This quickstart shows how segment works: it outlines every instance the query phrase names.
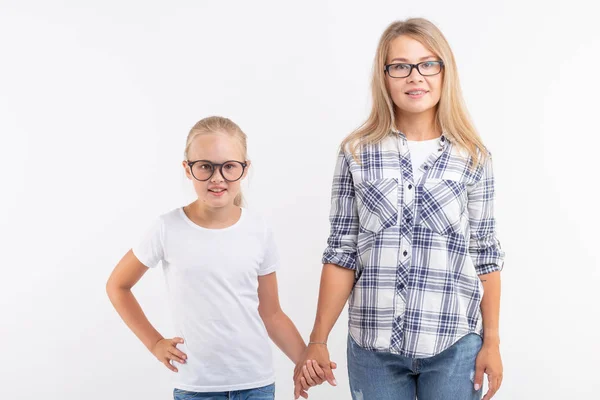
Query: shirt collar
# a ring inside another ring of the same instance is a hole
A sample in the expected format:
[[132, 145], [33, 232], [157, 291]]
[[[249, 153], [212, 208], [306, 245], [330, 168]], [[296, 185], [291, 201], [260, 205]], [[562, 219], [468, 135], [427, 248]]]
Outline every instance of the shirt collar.
[[[447, 145], [449, 142], [447, 135], [444, 131], [439, 138], [439, 144], [440, 148], [444, 149]], [[405, 141], [407, 141], [406, 135], [402, 132], [393, 128], [392, 127], [392, 132], [397, 135]]]

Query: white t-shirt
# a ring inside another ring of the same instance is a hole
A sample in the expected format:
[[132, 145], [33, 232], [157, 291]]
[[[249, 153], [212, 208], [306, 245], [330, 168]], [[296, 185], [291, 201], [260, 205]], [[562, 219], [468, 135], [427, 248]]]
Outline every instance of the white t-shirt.
[[412, 165], [413, 175], [413, 181], [416, 182], [419, 180], [422, 175], [422, 171], [420, 171], [420, 168], [425, 162], [432, 153], [436, 152], [439, 147], [440, 138], [428, 140], [422, 141], [413, 141], [409, 140], [407, 141]]
[[258, 276], [274, 272], [278, 267], [279, 260], [271, 231], [263, 219], [246, 209], [242, 209], [240, 220], [230, 227], [222, 229], [209, 229], [198, 226], [187, 217], [181, 207], [161, 216], [141, 242], [132, 251], [145, 266], [152, 268], [162, 261], [171, 311], [175, 329], [175, 335], [184, 338], [184, 344], [178, 344], [177, 348], [187, 354], [187, 364], [174, 363], [180, 372], [174, 373], [173, 385], [179, 389], [197, 392], [244, 390], [272, 384], [275, 380], [270, 342], [263, 322], [258, 313]]

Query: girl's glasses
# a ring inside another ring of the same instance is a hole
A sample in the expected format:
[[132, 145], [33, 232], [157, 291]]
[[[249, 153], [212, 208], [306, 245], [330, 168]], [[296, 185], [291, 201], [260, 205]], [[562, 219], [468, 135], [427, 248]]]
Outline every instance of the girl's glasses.
[[234, 182], [240, 179], [243, 175], [244, 171], [247, 166], [247, 162], [241, 162], [232, 160], [219, 164], [206, 160], [198, 160], [194, 161], [186, 161], [186, 162], [190, 169], [192, 176], [199, 181], [208, 181], [214, 174], [215, 170], [219, 169], [221, 175], [227, 182]]

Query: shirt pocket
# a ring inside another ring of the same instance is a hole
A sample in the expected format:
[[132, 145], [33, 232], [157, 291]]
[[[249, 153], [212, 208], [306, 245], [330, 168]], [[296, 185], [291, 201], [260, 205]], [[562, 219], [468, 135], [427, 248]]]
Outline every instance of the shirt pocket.
[[417, 189], [421, 192], [418, 194], [419, 208], [417, 224], [441, 235], [447, 235], [455, 233], [459, 233], [464, 234], [462, 226], [463, 224], [463, 216], [467, 202], [466, 185], [461, 182], [444, 179], [436, 179], [434, 180], [427, 180]]
[[382, 178], [380, 179], [365, 181], [358, 183], [355, 188], [359, 219], [359, 224], [362, 232], [367, 232], [376, 233], [393, 226], [397, 224], [398, 216], [398, 178]]

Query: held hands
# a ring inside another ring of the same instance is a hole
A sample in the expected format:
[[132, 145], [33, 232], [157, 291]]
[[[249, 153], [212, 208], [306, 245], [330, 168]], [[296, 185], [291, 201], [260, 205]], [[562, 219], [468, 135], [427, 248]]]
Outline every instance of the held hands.
[[337, 368], [337, 363], [330, 361], [329, 353], [325, 344], [309, 344], [303, 355], [297, 365], [294, 371], [294, 398], [298, 399], [299, 397], [308, 398], [307, 392], [310, 387], [322, 384], [324, 381], [328, 381], [332, 386], [336, 386], [337, 384], [332, 370]]
[[176, 345], [184, 343], [183, 338], [175, 337], [171, 339], [161, 339], [155, 344], [151, 350], [152, 354], [162, 363], [169, 369], [174, 372], [178, 372], [178, 369], [171, 364], [170, 361], [175, 361], [181, 364], [185, 363], [188, 356], [176, 348]]

